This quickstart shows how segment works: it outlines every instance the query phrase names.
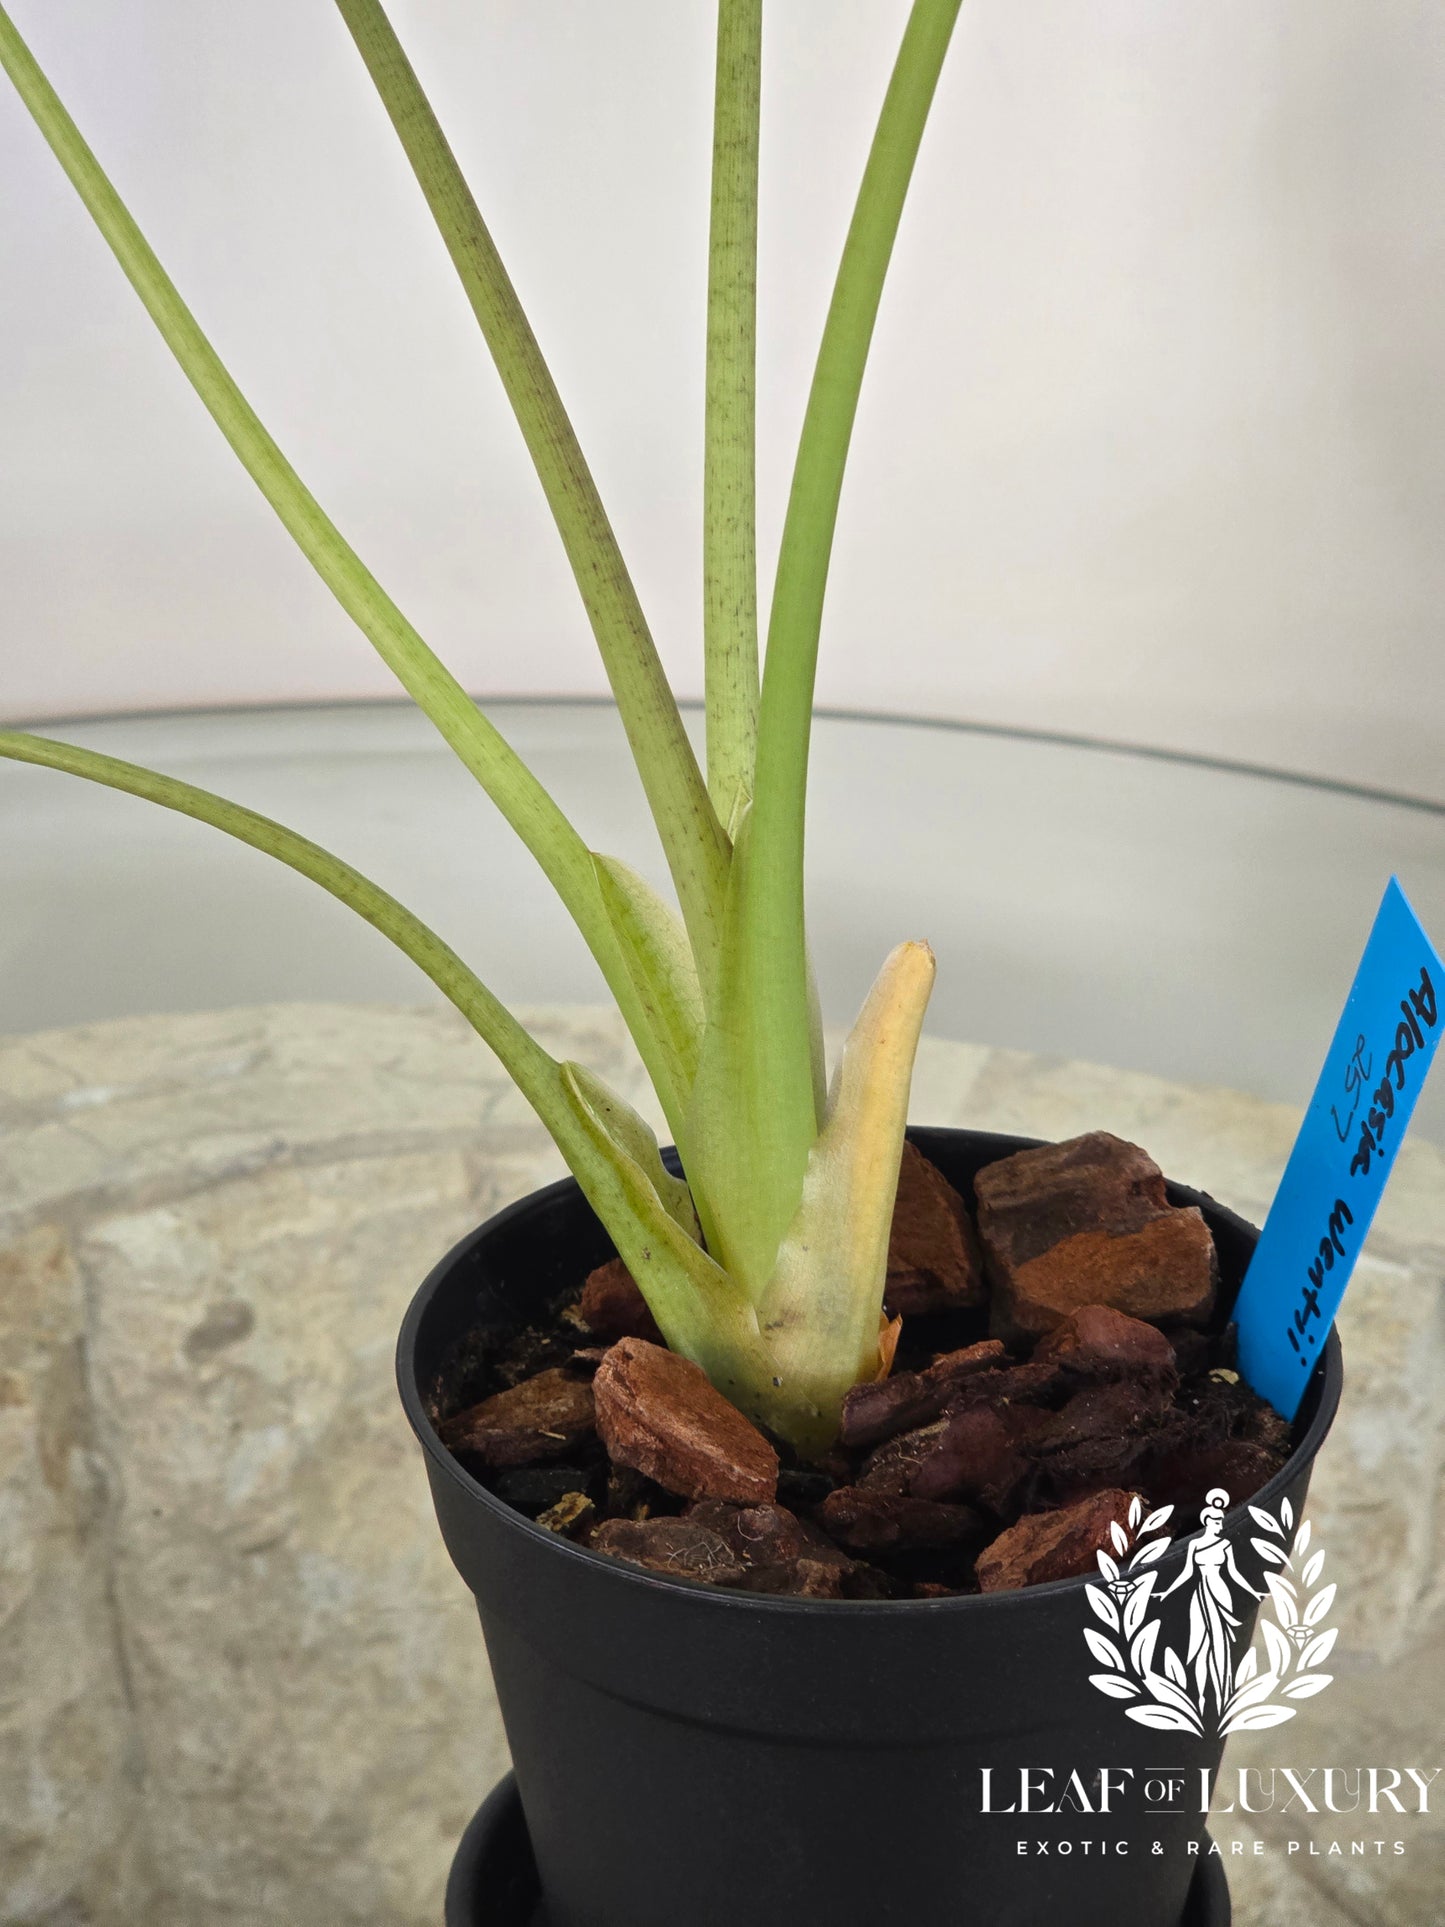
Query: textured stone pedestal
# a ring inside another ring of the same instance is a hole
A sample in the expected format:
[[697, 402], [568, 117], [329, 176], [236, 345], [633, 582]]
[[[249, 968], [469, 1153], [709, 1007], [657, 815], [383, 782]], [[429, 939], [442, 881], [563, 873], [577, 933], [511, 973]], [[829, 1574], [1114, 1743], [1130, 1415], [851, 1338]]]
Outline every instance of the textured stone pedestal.
[[[300, 1005], [121, 1022], [0, 1042], [0, 1920], [83, 1927], [433, 1927], [452, 1845], [506, 1757], [472, 1610], [439, 1545], [420, 1463], [392, 1390], [391, 1350], [403, 1307], [428, 1267], [467, 1227], [562, 1169], [550, 1143], [487, 1053], [449, 1012]], [[1445, 1763], [1445, 1613], [1440, 1475], [1445, 1399], [1445, 1157], [1419, 1141], [1407, 1147], [1341, 1320], [1349, 1374], [1344, 1409], [1317, 1471], [1311, 1509], [1338, 1582], [1336, 1684], [1285, 1728], [1235, 1739], [1225, 1764], [1432, 1767]], [[1294, 1135], [1290, 1112], [1247, 1098], [1086, 1066], [930, 1040], [914, 1086], [916, 1119], [1064, 1137], [1097, 1126], [1141, 1141], [1167, 1170], [1259, 1219]], [[1419, 1927], [1445, 1916], [1445, 1837], [1436, 1818], [1313, 1816], [1291, 1811], [1212, 1823], [1228, 1851], [1240, 1927]], [[530, 1020], [551, 1050], [587, 1061], [636, 1098], [641, 1080], [615, 1019], [594, 1010], [549, 1010]], [[1406, 1851], [1349, 1857], [1349, 1841], [1380, 1837]]]

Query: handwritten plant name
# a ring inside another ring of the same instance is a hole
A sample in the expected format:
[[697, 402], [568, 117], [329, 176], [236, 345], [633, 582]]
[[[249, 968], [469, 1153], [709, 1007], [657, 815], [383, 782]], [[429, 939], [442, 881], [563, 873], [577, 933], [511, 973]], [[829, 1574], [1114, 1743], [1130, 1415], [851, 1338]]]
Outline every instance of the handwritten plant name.
[[1407, 1079], [1406, 1065], [1416, 1051], [1424, 1049], [1425, 1040], [1421, 1025], [1433, 1030], [1437, 1020], [1436, 994], [1427, 967], [1421, 966], [1419, 988], [1410, 990], [1398, 1005], [1404, 1016], [1396, 1029], [1394, 1047], [1387, 1056], [1384, 1076], [1371, 1097], [1371, 1107], [1361, 1127], [1356, 1151], [1350, 1166], [1350, 1176], [1369, 1174], [1372, 1156], [1383, 1146], [1388, 1122], [1394, 1115], [1396, 1093], [1405, 1091]]
[[[1438, 1020], [1436, 992], [1427, 967], [1421, 965], [1419, 986], [1398, 1001], [1402, 1016], [1386, 1059], [1383, 1077], [1371, 1095], [1349, 1170], [1351, 1178], [1368, 1176], [1373, 1158], [1382, 1151], [1389, 1124], [1396, 1111], [1396, 1095], [1406, 1090], [1409, 1060], [1425, 1047], [1425, 1031], [1434, 1029]], [[1335, 1197], [1316, 1255], [1307, 1264], [1308, 1277], [1286, 1333], [1295, 1352], [1306, 1362], [1302, 1341], [1316, 1348], [1319, 1334], [1310, 1327], [1323, 1320], [1318, 1297], [1327, 1274], [1346, 1258], [1345, 1231], [1356, 1223], [1346, 1198]], [[1364, 1033], [1359, 1035], [1346, 1072], [1346, 1089], [1351, 1098], [1350, 1116], [1358, 1103], [1361, 1082], [1369, 1077], [1374, 1061], [1373, 1050], [1366, 1056]], [[1338, 1109], [1331, 1107], [1339, 1135]]]

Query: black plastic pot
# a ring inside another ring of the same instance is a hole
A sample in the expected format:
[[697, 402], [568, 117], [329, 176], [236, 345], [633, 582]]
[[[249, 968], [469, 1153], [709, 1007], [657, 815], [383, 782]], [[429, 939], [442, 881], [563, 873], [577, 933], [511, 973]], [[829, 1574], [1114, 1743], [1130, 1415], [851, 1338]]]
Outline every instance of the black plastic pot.
[[[1040, 1927], [1181, 1927], [1204, 1836], [1199, 1786], [1219, 1765], [1221, 1742], [1139, 1727], [1090, 1685], [1081, 1579], [1011, 1593], [904, 1602], [805, 1601], [718, 1591], [632, 1569], [544, 1531], [493, 1497], [444, 1450], [427, 1416], [427, 1396], [456, 1340], [482, 1326], [508, 1327], [612, 1252], [575, 1185], [565, 1180], [504, 1211], [457, 1246], [428, 1278], [406, 1316], [397, 1357], [403, 1402], [423, 1448], [439, 1522], [451, 1557], [477, 1600], [551, 1927]], [[1109, 1814], [982, 1812], [982, 1769], [991, 1768], [995, 1810], [1016, 1802], [1020, 1770], [1051, 1771], [1059, 1788], [1076, 1769], [1086, 1790], [1100, 1769], [1132, 1770], [1135, 1798]], [[1254, 1500], [1273, 1511], [1287, 1495], [1298, 1511], [1339, 1399], [1343, 1367], [1333, 1334], [1300, 1413], [1292, 1459]], [[912, 1139], [969, 1198], [976, 1170], [1032, 1140], [917, 1128]], [[1204, 1208], [1219, 1251], [1226, 1305], [1236, 1291], [1257, 1233], [1213, 1201], [1172, 1185], [1172, 1198]], [[1195, 1793], [1172, 1811], [1141, 1811], [1142, 1786], [1162, 1769], [1178, 1770]], [[1224, 1526], [1236, 1544], [1251, 1536], [1242, 1508]], [[1159, 1563], [1164, 1582], [1183, 1565], [1182, 1546]]]
[[[509, 1773], [492, 1791], [468, 1825], [454, 1859], [446, 1892], [445, 1927], [547, 1927], [547, 1917], [541, 1905], [539, 1880], [514, 1775]], [[1228, 1884], [1222, 1859], [1206, 1856], [1195, 1870], [1181, 1927], [1232, 1927], [1232, 1910]]]

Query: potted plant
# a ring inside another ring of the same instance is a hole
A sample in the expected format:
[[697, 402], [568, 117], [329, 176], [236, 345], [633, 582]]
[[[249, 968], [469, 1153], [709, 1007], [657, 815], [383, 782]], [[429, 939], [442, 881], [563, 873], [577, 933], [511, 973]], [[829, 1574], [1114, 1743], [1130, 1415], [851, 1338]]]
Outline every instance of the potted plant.
[[[935, 968], [926, 944], [903, 943], [887, 958], [828, 1083], [803, 915], [804, 808], [814, 677], [833, 530], [854, 414], [886, 266], [960, 0], [915, 0], [888, 88], [835, 285], [798, 450], [760, 671], [752, 488], [760, 0], [720, 0], [709, 277], [704, 555], [707, 758], [699, 768], [590, 472], [492, 239], [379, 0], [336, 0], [453, 260], [532, 454], [592, 624], [676, 889], [676, 910], [625, 864], [592, 851], [366, 568], [282, 454], [200, 329], [2, 9], [0, 60], [198, 394], [292, 536], [363, 633], [537, 857], [602, 969], [654, 1085], [674, 1150], [583, 1065], [555, 1062], [432, 930], [346, 862], [259, 814], [163, 775], [19, 731], [0, 732], [0, 754], [100, 781], [209, 822], [309, 876], [410, 955], [495, 1052], [555, 1138], [573, 1177], [506, 1210], [445, 1258], [415, 1298], [400, 1338], [400, 1382], [452, 1558], [478, 1598], [553, 1927], [652, 1927], [652, 1923], [1123, 1920], [1154, 1927], [1225, 1916], [1195, 1875], [1201, 1809], [1144, 1819], [1110, 1808], [1109, 1788], [1157, 1761], [1159, 1742], [1090, 1687], [1083, 1655], [1083, 1577], [1100, 1545], [1128, 1543], [1168, 1438], [1222, 1451], [1263, 1503], [1298, 1506], [1339, 1392], [1333, 1340], [1292, 1439], [1237, 1385], [1221, 1332], [1254, 1235], [1227, 1211], [1164, 1180], [1141, 1152], [1098, 1138], [1051, 1150], [965, 1132], [905, 1131], [911, 1070]], [[1024, 1772], [1076, 1782], [1068, 1852], [1035, 1855], [992, 1790]], [[491, 1809], [477, 1836], [498, 1867], [521, 1852], [516, 1811]], [[1196, 1780], [1218, 1766], [1219, 1739], [1180, 1729], [1170, 1743]], [[503, 1886], [482, 1898], [458, 1876], [453, 1917], [502, 1920]]]

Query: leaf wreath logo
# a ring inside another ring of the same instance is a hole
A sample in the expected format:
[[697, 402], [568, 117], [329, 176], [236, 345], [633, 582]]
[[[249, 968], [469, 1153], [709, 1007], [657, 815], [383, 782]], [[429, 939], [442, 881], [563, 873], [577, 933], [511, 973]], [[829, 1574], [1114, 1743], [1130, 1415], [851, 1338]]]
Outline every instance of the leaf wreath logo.
[[[1127, 1531], [1116, 1522], [1110, 1529], [1113, 1552], [1101, 1550], [1096, 1557], [1103, 1583], [1085, 1587], [1090, 1609], [1109, 1632], [1089, 1626], [1084, 1635], [1091, 1655], [1106, 1670], [1089, 1676], [1097, 1690], [1126, 1705], [1126, 1716], [1147, 1727], [1202, 1735], [1272, 1727], [1294, 1718], [1299, 1703], [1327, 1688], [1334, 1676], [1319, 1671], [1336, 1643], [1337, 1630], [1323, 1625], [1336, 1597], [1335, 1583], [1321, 1584], [1324, 1550], [1310, 1551], [1311, 1524], [1304, 1521], [1291, 1547], [1294, 1513], [1288, 1499], [1281, 1502], [1277, 1516], [1251, 1505], [1248, 1512], [1259, 1532], [1250, 1543], [1264, 1564], [1265, 1593], [1248, 1585], [1222, 1530], [1230, 1495], [1218, 1487], [1207, 1495], [1200, 1532], [1188, 1542], [1184, 1568], [1172, 1584], [1158, 1591], [1157, 1563], [1171, 1543], [1165, 1528], [1175, 1508], [1166, 1505], [1144, 1516], [1142, 1501], [1131, 1501]], [[1188, 1641], [1183, 1653], [1160, 1644], [1161, 1620], [1152, 1615], [1164, 1599], [1188, 1589]], [[1234, 1663], [1234, 1640], [1250, 1600], [1269, 1600], [1260, 1627], [1267, 1670], [1261, 1670], [1260, 1649], [1254, 1644]]]

